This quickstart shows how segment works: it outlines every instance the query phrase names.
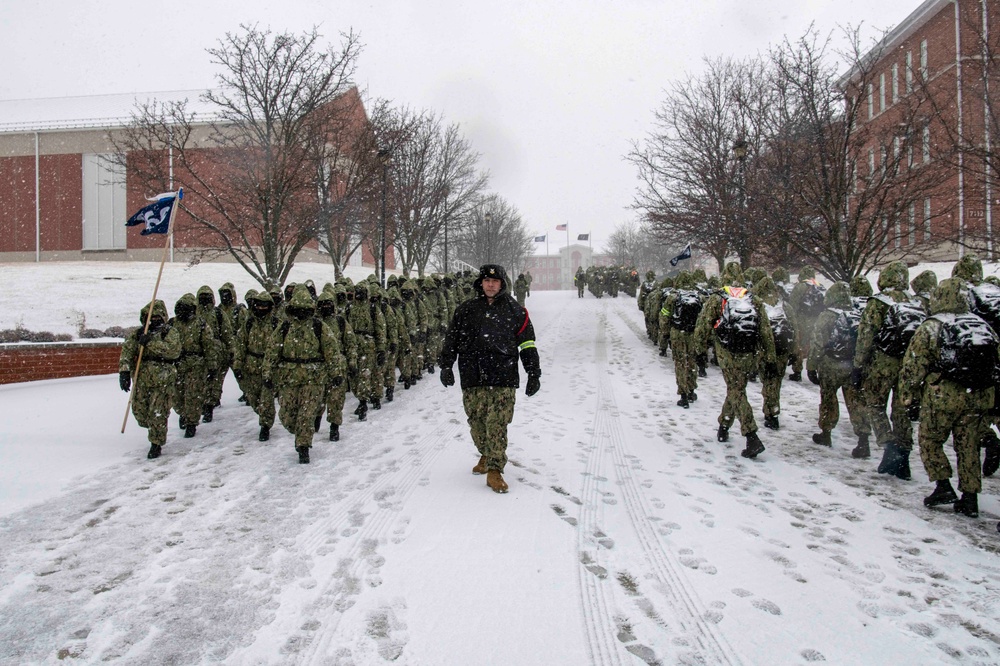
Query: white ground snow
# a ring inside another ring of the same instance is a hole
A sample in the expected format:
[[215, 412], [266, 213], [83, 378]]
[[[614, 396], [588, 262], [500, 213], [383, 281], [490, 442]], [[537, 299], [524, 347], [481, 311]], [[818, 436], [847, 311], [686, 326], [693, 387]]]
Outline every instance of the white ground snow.
[[[495, 496], [470, 469], [476, 461], [457, 388], [444, 389], [432, 375], [359, 424], [349, 399], [339, 444], [317, 435], [311, 466], [297, 465], [291, 436], [277, 425], [269, 443], [256, 442], [257, 423], [231, 380], [213, 423], [200, 426], [195, 439], [182, 439], [174, 417], [163, 458], [147, 461], [145, 433], [130, 419], [125, 435], [119, 434], [126, 399], [113, 375], [1, 387], [0, 397], [0, 664], [66, 663], [179, 664], [698, 664], [994, 664], [1000, 662], [1000, 575], [997, 480], [987, 478], [978, 521], [920, 505], [931, 486], [914, 457], [914, 481], [904, 482], [875, 474], [876, 460], [852, 460], [850, 425], [839, 425], [832, 450], [812, 445], [819, 391], [810, 384], [785, 383], [780, 432], [760, 431], [767, 449], [755, 462], [740, 458], [741, 437], [720, 445], [714, 438], [724, 386], [714, 367], [690, 410], [677, 408], [672, 364], [647, 343], [633, 298], [577, 299], [574, 292], [535, 292], [529, 300], [544, 371], [540, 394], [526, 399], [521, 389], [510, 437], [509, 495]], [[105, 282], [43, 264], [31, 278], [77, 287], [71, 305], [110, 326], [120, 311], [132, 319], [147, 294], [141, 289], [107, 291]], [[190, 285], [236, 278], [238, 269], [209, 274], [198, 267]], [[53, 314], [25, 311], [24, 326], [40, 329]], [[39, 302], [55, 308], [58, 299], [44, 288]], [[0, 267], [7, 285], [23, 268]], [[10, 290], [5, 289], [0, 314], [9, 318]], [[759, 411], [759, 383], [751, 398]]]

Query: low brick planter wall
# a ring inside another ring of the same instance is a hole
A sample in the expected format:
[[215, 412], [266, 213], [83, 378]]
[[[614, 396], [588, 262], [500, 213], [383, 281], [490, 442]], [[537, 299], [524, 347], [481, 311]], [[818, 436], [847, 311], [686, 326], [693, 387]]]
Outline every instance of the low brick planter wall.
[[0, 384], [7, 384], [40, 380], [117, 373], [122, 341], [76, 341], [59, 343], [21, 343], [0, 345]]

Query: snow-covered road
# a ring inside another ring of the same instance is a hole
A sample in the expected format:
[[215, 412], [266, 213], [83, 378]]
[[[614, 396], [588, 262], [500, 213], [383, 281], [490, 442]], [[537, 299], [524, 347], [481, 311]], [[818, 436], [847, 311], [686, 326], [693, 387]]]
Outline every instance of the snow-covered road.
[[[0, 663], [251, 664], [591, 664], [997, 663], [1000, 659], [1000, 568], [996, 479], [987, 479], [978, 521], [920, 505], [931, 486], [914, 458], [914, 481], [888, 479], [875, 473], [876, 460], [852, 460], [850, 426], [839, 426], [831, 450], [811, 444], [819, 392], [813, 385], [785, 383], [780, 432], [760, 431], [767, 450], [755, 461], [741, 459], [742, 437], [720, 445], [714, 436], [724, 388], [719, 370], [711, 367], [690, 410], [677, 408], [672, 364], [649, 345], [633, 298], [578, 299], [571, 292], [536, 292], [529, 300], [543, 366], [542, 391], [530, 400], [520, 391], [510, 438], [509, 495], [495, 496], [470, 469], [476, 461], [457, 388], [444, 389], [433, 375], [357, 424], [350, 399], [339, 444], [317, 434], [311, 466], [297, 465], [290, 434], [276, 426], [270, 443], [256, 442], [256, 420], [229, 383], [222, 406], [194, 439], [182, 439], [174, 418], [163, 458], [147, 462], [144, 434], [132, 421], [124, 438], [117, 433], [125, 400], [113, 376], [0, 388], [0, 474], [39, 501], [27, 506], [10, 497], [0, 527]], [[69, 484], [49, 484], [45, 459], [55, 449], [61, 457], [51, 465], [57, 478], [69, 466], [86, 475]], [[75, 416], [51, 418], [52, 405], [71, 404]], [[759, 384], [751, 384], [751, 402], [760, 410]]]

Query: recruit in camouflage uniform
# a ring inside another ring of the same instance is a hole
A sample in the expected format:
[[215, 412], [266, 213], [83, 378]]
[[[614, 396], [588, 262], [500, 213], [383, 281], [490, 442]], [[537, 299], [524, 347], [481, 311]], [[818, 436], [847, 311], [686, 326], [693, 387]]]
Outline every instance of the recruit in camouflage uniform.
[[[236, 346], [239, 344], [238, 339], [238, 334], [241, 329], [246, 326], [252, 316], [250, 311], [252, 299], [258, 295], [257, 290], [251, 289], [246, 292], [244, 299], [244, 303], [235, 311], [233, 331], [234, 345], [233, 353], [235, 358]], [[246, 393], [241, 379], [237, 377], [236, 379], [241, 391], [241, 395], [238, 400], [243, 403], [247, 403]], [[273, 300], [271, 306], [273, 307]]]
[[198, 313], [205, 321], [212, 333], [217, 361], [216, 368], [209, 373], [205, 391], [205, 402], [202, 412], [202, 420], [206, 423], [213, 421], [214, 408], [220, 405], [225, 376], [231, 366], [233, 342], [233, 332], [231, 319], [224, 314], [215, 304], [215, 298], [213, 290], [207, 285], [203, 285], [197, 291]]
[[671, 278], [671, 286], [667, 289], [662, 290], [660, 300], [660, 308], [657, 317], [657, 332], [653, 341], [658, 346], [660, 357], [665, 357], [670, 344], [671, 325], [672, 315], [672, 304], [675, 293], [674, 280]]
[[221, 345], [217, 345], [210, 326], [197, 313], [197, 300], [193, 294], [187, 293], [180, 298], [175, 305], [175, 317], [169, 322], [180, 334], [182, 349], [181, 357], [177, 365], [177, 396], [175, 408], [180, 417], [180, 427], [185, 430], [185, 437], [193, 437], [196, 433], [196, 427], [203, 415], [207, 399], [208, 382], [218, 366]]
[[[574, 283], [577, 289], [578, 294], [578, 298], [583, 298], [586, 285], [586, 274], [582, 266], [579, 266], [574, 276]], [[641, 304], [639, 309], [642, 309]]]
[[[759, 270], [758, 276], [753, 283], [752, 293], [763, 302], [770, 321], [775, 340], [775, 359], [774, 368], [764, 365], [759, 368], [762, 388], [764, 424], [766, 428], [778, 430], [780, 426], [779, 422], [781, 390], [785, 369], [788, 364], [790, 355], [794, 349], [794, 340], [780, 340], [774, 328], [780, 324], [783, 330], [792, 325], [791, 319], [786, 313], [777, 288], [772, 279], [763, 270]], [[794, 328], [789, 332], [794, 336]]]
[[[395, 286], [389, 292], [388, 296], [389, 300], [387, 312], [391, 311], [395, 319], [395, 327], [396, 333], [395, 338], [396, 348], [389, 351], [394, 358], [390, 360], [390, 370], [387, 374], [386, 380], [390, 379], [394, 382], [404, 382], [404, 378], [409, 370], [410, 360], [413, 355], [413, 350], [406, 321], [402, 299], [399, 288]], [[387, 396], [391, 395], [394, 391], [394, 387], [386, 387]], [[397, 381], [393, 368], [398, 369], [400, 374]], [[387, 318], [387, 330], [390, 325]]]
[[404, 389], [408, 389], [417, 381], [424, 363], [424, 344], [426, 340], [426, 310], [419, 305], [419, 290], [414, 280], [406, 280], [401, 287], [401, 294], [403, 301], [403, 319], [410, 343], [411, 353], [403, 359], [403, 367], [401, 373]]
[[513, 290], [516, 299], [519, 305], [524, 307], [528, 289], [527, 281], [523, 273], [518, 275], [518, 277], [515, 281]]
[[[394, 392], [396, 381], [396, 370], [402, 344], [400, 333], [402, 322], [396, 309], [390, 305], [390, 298], [389, 293], [383, 290], [379, 290], [380, 296], [379, 306], [386, 323], [386, 346], [387, 352], [385, 361], [382, 368], [382, 379], [384, 391], [385, 402], [392, 402], [394, 398]], [[393, 287], [392, 291], [397, 294], [396, 300], [399, 300], [398, 291]]]
[[438, 360], [446, 329], [448, 325], [447, 312], [447, 304], [442, 295], [435, 276], [428, 276], [424, 282], [425, 295], [428, 308], [428, 319], [429, 325], [427, 347], [427, 356], [425, 360], [427, 372], [433, 374]]
[[[884, 268], [879, 277], [878, 284], [880, 294], [868, 300], [860, 322], [851, 380], [854, 387], [861, 387], [861, 396], [864, 401], [867, 419], [875, 435], [877, 444], [883, 448], [883, 459], [879, 466], [879, 473], [892, 474], [904, 480], [910, 478], [909, 457], [912, 447], [912, 427], [899, 398], [897, 383], [901, 360], [882, 352], [876, 345], [876, 339], [892, 303], [902, 303], [910, 300], [906, 291], [908, 284], [908, 269], [902, 261], [893, 261]], [[869, 457], [861, 444], [851, 455], [858, 458]], [[892, 391], [892, 422], [885, 411]]]
[[248, 296], [250, 316], [236, 330], [236, 342], [234, 346], [233, 367], [234, 374], [243, 388], [248, 404], [258, 416], [259, 434], [258, 441], [268, 441], [275, 417], [275, 401], [272, 387], [265, 384], [265, 360], [278, 319], [273, 312], [274, 304], [269, 292], [261, 291]]
[[278, 398], [279, 418], [283, 426], [294, 435], [294, 443], [301, 464], [310, 463], [309, 451], [316, 428], [316, 418], [322, 408], [326, 386], [336, 387], [343, 383], [346, 370], [346, 361], [340, 351], [339, 338], [330, 327], [315, 316], [315, 303], [305, 285], [298, 285], [286, 307], [286, 318], [273, 332], [265, 360], [264, 381], [272, 383]]
[[[756, 314], [758, 325], [755, 351], [747, 353], [734, 353], [726, 349], [718, 335], [715, 336], [715, 349], [719, 365], [726, 383], [727, 395], [718, 419], [719, 427], [717, 437], [720, 442], [728, 441], [729, 429], [735, 419], [739, 419], [742, 433], [746, 438], [746, 446], [741, 455], [748, 458], [754, 458], [765, 449], [757, 434], [757, 426], [746, 393], [746, 387], [749, 375], [761, 364], [771, 370], [776, 360], [773, 334], [763, 302], [750, 294], [750, 299]], [[746, 296], [746, 290], [738, 285], [745, 283], [738, 264], [731, 262], [725, 266], [721, 278], [724, 285], [722, 293], [712, 294], [706, 301], [699, 316], [694, 335], [699, 352], [704, 352], [714, 331], [721, 319], [725, 299]]]
[[[963, 279], [949, 278], [941, 282], [931, 296], [931, 317], [922, 323], [915, 333], [905, 354], [899, 378], [900, 399], [912, 419], [920, 419], [918, 438], [921, 459], [930, 481], [936, 482], [935, 491], [923, 501], [928, 506], [954, 503], [955, 511], [971, 517], [978, 517], [978, 494], [982, 489], [979, 449], [978, 444], [986, 414], [994, 404], [993, 375], [997, 360], [997, 337], [982, 319], [969, 313], [968, 297]], [[961, 363], [949, 363], [945, 356], [960, 359], [954, 347], [944, 354], [945, 331], [962, 329], [973, 330], [977, 326], [981, 328], [973, 336], [985, 343], [986, 357], [968, 367]], [[957, 456], [960, 500], [950, 482], [952, 469], [943, 447], [950, 434]], [[991, 359], [995, 367], [988, 367]]]
[[[681, 271], [674, 281], [675, 290], [669, 302], [662, 307], [670, 310], [671, 322], [669, 333], [671, 353], [674, 361], [677, 392], [680, 397], [676, 405], [686, 408], [698, 398], [696, 393], [698, 372], [697, 359], [698, 355], [697, 346], [694, 339], [694, 330], [690, 324], [690, 319], [684, 310], [693, 305], [693, 298], [698, 296], [693, 276], [688, 271]], [[698, 310], [700, 314], [700, 297]], [[695, 314], [695, 324], [698, 319]]]
[[[338, 311], [338, 293], [344, 293], [346, 302], [346, 291], [342, 285], [336, 285], [330, 289], [326, 289], [318, 296], [317, 309], [318, 315], [338, 338], [340, 350], [345, 359], [347, 373], [344, 379], [357, 371], [357, 348], [353, 331], [344, 314]], [[325, 409], [329, 426], [329, 441], [340, 441], [340, 427], [343, 423], [343, 412], [348, 386], [346, 379], [335, 386], [329, 380], [324, 387], [324, 395], [321, 405]]]
[[673, 282], [672, 278], [666, 277], [646, 296], [644, 315], [645, 316], [647, 335], [654, 345], [658, 345], [660, 313], [663, 299], [665, 293], [672, 288]]
[[385, 361], [386, 353], [386, 331], [385, 320], [379, 308], [369, 301], [369, 292], [372, 284], [366, 281], [360, 281], [354, 288], [354, 300], [348, 312], [348, 321], [353, 329], [357, 346], [357, 371], [351, 378], [351, 388], [359, 403], [355, 413], [361, 421], [365, 421], [369, 403], [375, 408], [380, 408], [381, 380], [379, 369]]
[[806, 265], [801, 268], [798, 277], [798, 281], [792, 290], [788, 298], [789, 314], [792, 319], [796, 334], [796, 346], [792, 368], [792, 372], [788, 378], [793, 381], [801, 381], [801, 374], [804, 363], [808, 357], [810, 340], [812, 335], [812, 330], [817, 314], [808, 312], [804, 302], [807, 293], [818, 288], [815, 271], [811, 266]]
[[[168, 418], [176, 395], [176, 363], [181, 353], [181, 341], [179, 333], [167, 323], [168, 313], [163, 301], [155, 300], [149, 322], [149, 327], [145, 335], [141, 327], [129, 334], [123, 344], [119, 361], [119, 376], [120, 388], [127, 392], [135, 386], [131, 398], [131, 410], [140, 427], [146, 428], [150, 447], [147, 458], [154, 459], [160, 456], [162, 447], [166, 442]], [[146, 304], [140, 312], [140, 323], [145, 327], [150, 306]], [[133, 377], [139, 355], [140, 347], [144, 347], [138, 375]]]
[[[854, 433], [858, 438], [858, 447], [869, 448], [870, 427], [866, 417], [867, 412], [857, 389], [850, 382], [854, 355], [850, 345], [850, 337], [839, 338], [849, 332], [846, 328], [851, 321], [847, 318], [854, 313], [849, 284], [837, 281], [826, 292], [824, 303], [827, 309], [819, 315], [815, 323], [807, 362], [808, 376], [811, 382], [820, 386], [820, 400], [818, 424], [821, 432], [812, 436], [812, 442], [826, 446], [832, 446], [831, 433], [839, 421], [840, 413], [837, 391], [842, 392]], [[843, 330], [837, 330], [838, 320]]]

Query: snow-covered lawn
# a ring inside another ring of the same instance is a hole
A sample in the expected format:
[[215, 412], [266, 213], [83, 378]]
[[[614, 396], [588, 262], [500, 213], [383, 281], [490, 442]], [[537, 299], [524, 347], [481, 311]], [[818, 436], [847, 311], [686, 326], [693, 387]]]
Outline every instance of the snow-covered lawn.
[[[990, 664], [1000, 662], [1000, 576], [997, 479], [986, 479], [979, 520], [957, 517], [949, 507], [927, 510], [920, 501], [932, 488], [914, 455], [912, 482], [877, 475], [877, 460], [853, 461], [851, 428], [842, 421], [830, 450], [810, 443], [819, 404], [817, 386], [785, 382], [780, 432], [760, 431], [767, 450], [755, 461], [741, 459], [742, 437], [720, 445], [714, 437], [725, 385], [714, 367], [690, 410], [677, 408], [672, 366], [646, 340], [633, 298], [577, 299], [575, 292], [534, 292], [529, 301], [542, 361], [542, 391], [528, 399], [521, 388], [510, 436], [509, 495], [494, 495], [470, 469], [476, 461], [457, 388], [445, 389], [432, 375], [358, 424], [349, 398], [339, 444], [317, 435], [310, 466], [297, 465], [291, 436], [277, 424], [270, 443], [256, 441], [257, 422], [231, 380], [215, 419], [184, 440], [174, 418], [162, 459], [147, 461], [145, 433], [130, 419], [125, 435], [119, 434], [126, 399], [113, 375], [0, 387], [0, 663], [248, 664], [741, 664]], [[155, 270], [109, 296], [100, 282], [64, 279], [73, 297], [65, 304], [47, 290], [1, 296], [0, 313], [22, 297], [45, 306], [83, 308], [103, 326], [131, 322], [152, 284]], [[199, 267], [186, 287], [167, 279], [168, 303], [205, 281], [214, 287], [239, 275], [204, 274]], [[25, 310], [24, 327], [41, 329], [52, 314]], [[759, 384], [752, 384], [752, 402], [760, 412]], [[4, 280], [20, 272], [4, 266]]]

